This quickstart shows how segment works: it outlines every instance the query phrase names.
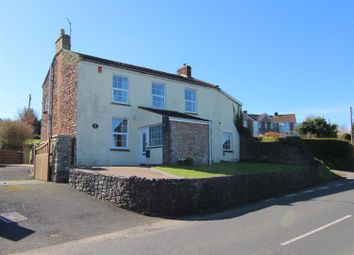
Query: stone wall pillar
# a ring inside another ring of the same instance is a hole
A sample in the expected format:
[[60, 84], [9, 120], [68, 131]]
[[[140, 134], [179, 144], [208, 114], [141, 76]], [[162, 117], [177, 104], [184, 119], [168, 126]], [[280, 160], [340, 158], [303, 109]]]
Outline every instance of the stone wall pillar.
[[57, 183], [68, 182], [70, 169], [72, 162], [72, 154], [73, 156], [72, 149], [73, 151], [72, 144], [72, 136], [60, 135], [51, 139], [51, 177], [52, 181]]

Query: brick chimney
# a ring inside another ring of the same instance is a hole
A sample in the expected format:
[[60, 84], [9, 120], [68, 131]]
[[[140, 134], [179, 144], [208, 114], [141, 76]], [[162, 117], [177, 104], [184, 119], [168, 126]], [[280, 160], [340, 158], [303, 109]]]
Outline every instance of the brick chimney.
[[61, 29], [60, 36], [55, 43], [56, 45], [56, 54], [62, 49], [71, 50], [71, 39], [69, 35], [65, 34], [65, 30], [63, 29]]
[[191, 66], [187, 65], [188, 64], [183, 64], [183, 66], [181, 68], [177, 69], [177, 74], [181, 76], [188, 77], [186, 78], [191, 78], [192, 74]]

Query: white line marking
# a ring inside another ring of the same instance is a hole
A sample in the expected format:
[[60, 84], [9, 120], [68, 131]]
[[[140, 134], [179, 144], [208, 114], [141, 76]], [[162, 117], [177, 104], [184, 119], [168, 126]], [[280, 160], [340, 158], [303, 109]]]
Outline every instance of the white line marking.
[[351, 181], [348, 183], [353, 184], [354, 182], [354, 181]]
[[335, 187], [343, 186], [343, 183], [340, 183], [335, 185], [333, 186]]
[[268, 202], [273, 201], [276, 199], [274, 198], [270, 198], [272, 199], [263, 200], [264, 202]]
[[313, 190], [307, 190], [302, 193], [310, 193], [315, 191]]
[[287, 197], [292, 197], [297, 195], [296, 192], [295, 194], [291, 194], [284, 196]]
[[351, 217], [352, 217], [352, 215], [348, 215], [344, 217], [334, 221], [330, 223], [316, 229], [299, 236], [288, 241], [284, 242], [279, 245], [284, 246], [285, 246], [289, 244], [297, 241], [313, 234], [320, 231], [325, 229], [329, 227], [347, 219]]
[[320, 187], [319, 190], [323, 190], [331, 188], [328, 186], [323, 186], [325, 187]]

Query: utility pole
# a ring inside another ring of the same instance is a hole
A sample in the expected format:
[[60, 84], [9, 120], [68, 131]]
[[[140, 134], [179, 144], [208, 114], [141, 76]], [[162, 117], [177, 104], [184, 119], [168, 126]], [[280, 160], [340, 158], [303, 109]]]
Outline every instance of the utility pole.
[[353, 113], [351, 105], [350, 107], [350, 131], [351, 139], [351, 143], [354, 144], [353, 131]]
[[28, 108], [29, 110], [31, 106], [31, 94], [29, 94]]

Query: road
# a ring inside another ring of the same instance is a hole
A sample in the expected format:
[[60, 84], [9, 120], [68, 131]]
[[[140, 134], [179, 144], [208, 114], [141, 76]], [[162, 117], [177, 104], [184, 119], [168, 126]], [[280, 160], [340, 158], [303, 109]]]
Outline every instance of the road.
[[17, 165], [1, 165], [0, 163], [0, 183], [7, 180], [28, 180], [33, 178], [32, 174], [33, 168], [33, 167], [34, 166], [21, 164]]
[[176, 220], [160, 220], [144, 226], [93, 236], [70, 242], [29, 251], [23, 254], [150, 254], [158, 255], [163, 254], [232, 254], [293, 255], [310, 254], [333, 255], [349, 255], [354, 253], [354, 179], [349, 178], [284, 196], [247, 205], [234, 210], [202, 217], [193, 217]]

